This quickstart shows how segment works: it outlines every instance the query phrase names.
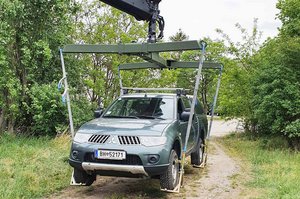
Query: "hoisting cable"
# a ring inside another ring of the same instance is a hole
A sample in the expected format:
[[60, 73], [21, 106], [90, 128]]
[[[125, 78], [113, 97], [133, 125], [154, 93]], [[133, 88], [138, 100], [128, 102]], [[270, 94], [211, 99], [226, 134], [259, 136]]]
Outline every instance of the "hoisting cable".
[[189, 139], [192, 123], [193, 118], [195, 110], [195, 106], [197, 98], [200, 81], [203, 65], [205, 59], [205, 55], [207, 44], [206, 42], [202, 41], [200, 42], [201, 46], [201, 55], [198, 69], [196, 78], [196, 82], [195, 84], [193, 97], [188, 124], [185, 141], [184, 147], [182, 152], [181, 165], [179, 181], [178, 186], [178, 192], [179, 192], [182, 180], [183, 180], [184, 168], [185, 164], [185, 160], [187, 149], [188, 139]]
[[165, 22], [163, 17], [159, 15], [158, 18], [157, 23], [158, 21], [160, 33], [158, 36], [158, 39], [162, 39], [164, 36], [164, 32]]

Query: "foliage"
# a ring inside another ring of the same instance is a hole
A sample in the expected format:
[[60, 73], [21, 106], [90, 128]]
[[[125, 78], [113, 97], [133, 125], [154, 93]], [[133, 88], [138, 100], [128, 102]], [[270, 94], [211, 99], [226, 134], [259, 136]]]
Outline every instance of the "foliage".
[[294, 147], [300, 147], [299, 139], [300, 113], [299, 103], [300, 99], [300, 75], [299, 70], [300, 54], [300, 50], [298, 30], [299, 16], [294, 13], [299, 13], [299, 7], [295, 6], [298, 1], [288, 0], [281, 0], [278, 5], [282, 12], [278, 15], [284, 24], [280, 30], [279, 37], [267, 40], [262, 47], [259, 48], [259, 41], [261, 33], [257, 31], [257, 20], [255, 20], [253, 30], [250, 36], [244, 28], [238, 24], [236, 25], [243, 35], [243, 41], [235, 43], [231, 41], [229, 36], [218, 30], [222, 35], [227, 43], [228, 47], [227, 51], [232, 59], [227, 62], [221, 90], [220, 101], [221, 112], [227, 116], [244, 118], [246, 125], [246, 129], [262, 134], [275, 135], [283, 135], [289, 138]]
[[294, 13], [299, 13], [299, 6], [296, 6], [300, 1], [286, 0], [284, 1], [279, 1], [278, 6], [281, 10], [279, 17], [282, 21], [283, 25], [280, 31], [279, 37], [271, 39], [265, 43], [265, 44], [254, 58], [254, 63], [257, 69], [252, 79], [252, 86], [253, 98], [251, 105], [253, 108], [253, 115], [250, 116], [255, 130], [262, 134], [277, 134], [286, 136], [290, 141], [292, 146], [300, 149], [300, 74], [300, 30], [298, 25], [300, 21], [299, 15]]
[[[94, 118], [94, 109], [95, 111], [98, 107], [93, 104], [84, 96], [72, 95], [72, 92], [71, 94], [72, 98], [71, 99], [71, 104], [73, 119], [74, 126], [75, 128], [79, 128], [82, 124]], [[66, 118], [67, 118], [66, 114], [65, 117]]]
[[182, 29], [179, 29], [178, 32], [175, 33], [175, 35], [170, 36], [169, 40], [172, 41], [184, 41], [189, 39], [188, 35], [185, 35], [187, 34], [183, 32]]
[[300, 1], [298, 0], [279, 0], [277, 4], [277, 8], [281, 11], [278, 15], [279, 20], [280, 19], [283, 24], [282, 29], [281, 27], [280, 34], [283, 35], [287, 35], [290, 37], [299, 37], [300, 35], [300, 15], [299, 17], [300, 9]]
[[[146, 24], [144, 23], [137, 22], [136, 19], [124, 13], [98, 1], [88, 1], [86, 0], [82, 2], [82, 6], [80, 11], [76, 17], [76, 21], [75, 26], [77, 27], [75, 37], [75, 41], [80, 41], [80, 43], [87, 43], [91, 44], [100, 43], [104, 44], [127, 43], [134, 41], [143, 41], [139, 38], [146, 38]], [[81, 55], [77, 56], [77, 60], [81, 61], [81, 70], [77, 71], [79, 73], [79, 77], [76, 82], [73, 79], [73, 86], [78, 85], [83, 85], [84, 90], [79, 91], [78, 93], [83, 93], [95, 104], [102, 98], [106, 106], [119, 94], [118, 67], [121, 63], [135, 62], [139, 59], [125, 56], [113, 55], [94, 54], [92, 55]], [[67, 63], [68, 71], [72, 70], [71, 65]]]
[[217, 32], [221, 35], [224, 40], [219, 42], [226, 46], [223, 55], [227, 58], [223, 58], [224, 70], [220, 92], [219, 101], [219, 105], [218, 110], [224, 117], [237, 118], [241, 118], [245, 119], [246, 125], [248, 127], [248, 118], [251, 114], [252, 110], [250, 103], [252, 98], [252, 94], [249, 88], [250, 88], [252, 81], [251, 81], [253, 74], [254, 69], [253, 64], [253, 57], [257, 52], [259, 48], [260, 44], [261, 32], [258, 31], [258, 20], [254, 19], [253, 27], [250, 33], [238, 23], [236, 24], [236, 28], [240, 31], [243, 39], [242, 41], [235, 42], [225, 33], [221, 30], [217, 28]]
[[57, 47], [69, 40], [66, 36], [71, 31], [69, 14], [73, 11], [73, 7], [70, 1], [61, 0], [53, 1], [40, 0], [22, 1], [13, 0], [13, 1], [4, 0], [0, 2], [0, 39], [1, 43], [0, 52], [0, 64], [1, 68], [0, 85], [0, 102], [2, 111], [1, 114], [0, 129], [6, 129], [11, 132], [17, 129], [28, 130], [32, 125], [30, 122], [34, 120], [33, 115], [27, 113], [28, 109], [31, 105], [30, 92], [35, 89], [30, 88], [36, 84], [47, 84], [59, 78], [61, 71], [57, 54]]
[[[53, 82], [58, 81], [61, 77], [61, 71], [57, 48], [66, 43], [87, 43], [91, 44], [102, 43], [116, 43], [145, 42], [146, 36], [147, 24], [139, 21], [128, 15], [96, 0], [71, 1], [21, 0], [2, 0], [0, 4], [0, 107], [0, 130], [29, 132], [36, 135], [53, 135], [66, 129], [67, 121], [66, 109], [61, 103]], [[242, 42], [234, 42], [221, 30], [216, 30], [223, 36], [223, 40], [212, 40], [208, 38], [203, 38], [209, 43], [206, 56], [206, 60], [225, 64], [219, 98], [218, 111], [228, 117], [236, 117], [245, 119], [247, 129], [264, 134], [282, 134], [294, 140], [299, 138], [299, 86], [299, 11], [298, 0], [279, 0], [277, 7], [282, 11], [277, 15], [283, 24], [278, 38], [268, 40], [260, 49], [261, 32], [257, 28], [257, 19], [255, 19], [253, 28], [250, 33], [239, 24], [235, 25], [244, 37]], [[115, 55], [103, 55], [95, 54], [89, 55], [78, 54], [65, 56], [66, 67], [70, 86], [75, 127], [92, 118], [93, 111], [101, 99], [106, 107], [119, 93], [119, 80], [117, 67], [123, 63], [130, 63], [141, 62], [141, 58]], [[123, 82], [124, 86], [145, 87], [181, 87], [193, 89], [195, 77], [195, 70], [156, 70], [122, 71]], [[203, 71], [200, 92], [205, 107], [208, 111], [214, 95], [218, 72], [208, 71]], [[199, 60], [200, 52], [188, 52], [162, 53], [162, 56], [168, 59], [187, 61]], [[169, 38], [173, 41], [180, 41], [188, 39], [187, 35], [181, 30]]]
[[[200, 95], [206, 111], [209, 111], [212, 105], [217, 83], [217, 79], [220, 71], [218, 70], [204, 69], [202, 70], [201, 79], [199, 93]], [[223, 64], [227, 58], [224, 58], [225, 50], [226, 50], [223, 42], [218, 41], [214, 41], [209, 38], [204, 38], [208, 45], [205, 57], [205, 62], [213, 62]], [[178, 76], [177, 86], [193, 90], [194, 89], [196, 72], [198, 72], [194, 69], [181, 69]], [[193, 51], [187, 51], [182, 53], [181, 58], [182, 61], [199, 61], [200, 59], [201, 52]]]
[[[300, 137], [300, 130], [299, 126], [300, 114], [300, 82], [299, 80], [300, 76], [299, 69], [300, 58], [299, 60], [300, 50], [299, 39], [283, 39], [280, 38], [269, 41], [261, 50], [257, 61], [260, 66], [259, 70], [253, 79], [253, 89], [254, 97], [252, 103], [254, 110], [254, 117], [258, 132], [267, 133], [283, 134], [290, 138]], [[270, 56], [269, 52], [273, 52]]]
[[55, 84], [47, 84], [41, 85], [35, 84], [30, 88], [29, 93], [30, 103], [31, 105], [26, 107], [27, 115], [26, 119], [32, 118], [32, 121], [26, 121], [32, 123], [30, 132], [35, 135], [56, 135], [56, 129], [59, 125], [63, 123], [67, 123], [66, 118], [66, 109], [61, 102], [61, 97], [59, 92], [58, 92]]

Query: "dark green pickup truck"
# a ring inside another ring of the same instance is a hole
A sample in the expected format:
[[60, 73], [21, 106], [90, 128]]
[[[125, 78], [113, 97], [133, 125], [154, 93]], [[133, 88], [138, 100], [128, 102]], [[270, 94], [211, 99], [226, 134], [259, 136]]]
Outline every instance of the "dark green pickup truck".
[[[96, 175], [109, 176], [136, 177], [144, 177], [159, 178], [161, 183], [161, 188], [166, 189], [173, 190], [178, 183], [180, 166], [181, 152], [184, 146], [190, 112], [191, 98], [187, 96], [178, 94], [146, 93], [140, 93], [136, 94], [127, 94], [120, 97], [116, 100], [97, 118], [83, 125], [77, 132], [74, 138], [70, 154], [69, 163], [74, 169], [73, 177], [76, 182], [85, 185], [90, 185], [96, 180]], [[187, 155], [191, 155], [191, 163], [198, 166], [203, 162], [204, 144], [207, 134], [207, 119], [199, 100], [197, 100], [193, 122], [187, 148]]]

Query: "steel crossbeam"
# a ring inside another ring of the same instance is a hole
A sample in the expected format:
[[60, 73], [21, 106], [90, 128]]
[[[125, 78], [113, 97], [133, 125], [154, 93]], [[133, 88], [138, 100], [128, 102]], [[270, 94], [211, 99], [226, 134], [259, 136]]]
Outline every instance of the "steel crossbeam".
[[[148, 62], [139, 63], [135, 63], [121, 64], [119, 67], [120, 70], [124, 70], [143, 69], [160, 69], [165, 68], [169, 69], [186, 68], [198, 68], [199, 64], [199, 62], [181, 62], [171, 61], [167, 60], [167, 63], [165, 67], [162, 67], [157, 64]], [[222, 64], [218, 63], [208, 62], [204, 62], [203, 67], [203, 69], [222, 69]]]
[[201, 45], [198, 41], [194, 40], [190, 41], [169, 42], [161, 43], [138, 43], [116, 44], [92, 44], [94, 45], [88, 44], [79, 44], [65, 45], [63, 49], [63, 53], [91, 53], [112, 54], [116, 54], [139, 55], [147, 53], [153, 53], [177, 51], [196, 50], [197, 50], [201, 49]]
[[[63, 49], [63, 53], [90, 53], [111, 54], [128, 55], [132, 55], [140, 57], [146, 61], [154, 64], [157, 66], [151, 65], [154, 67], [158, 66], [161, 68], [168, 68], [169, 63], [173, 63], [172, 61], [166, 60], [159, 55], [160, 52], [182, 51], [191, 50], [197, 50], [201, 49], [201, 45], [198, 41], [194, 40], [194, 41], [169, 42], [163, 43], [140, 43], [118, 44], [110, 45], [100, 44], [96, 44], [92, 45], [88, 44], [84, 44], [66, 45]], [[174, 64], [176, 65], [176, 61]]]

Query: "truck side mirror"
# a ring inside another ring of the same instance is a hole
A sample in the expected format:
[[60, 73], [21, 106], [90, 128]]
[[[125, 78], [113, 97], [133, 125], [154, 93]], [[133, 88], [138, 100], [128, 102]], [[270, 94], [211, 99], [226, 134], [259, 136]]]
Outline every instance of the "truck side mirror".
[[94, 117], [97, 118], [101, 117], [102, 113], [103, 115], [104, 109], [98, 109], [94, 111]]
[[186, 109], [181, 113], [180, 117], [180, 121], [181, 120], [185, 122], [189, 120], [190, 113], [190, 109]]

